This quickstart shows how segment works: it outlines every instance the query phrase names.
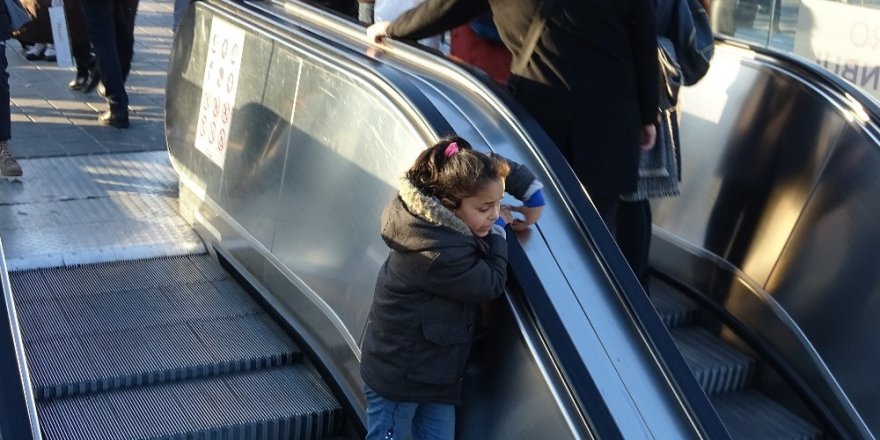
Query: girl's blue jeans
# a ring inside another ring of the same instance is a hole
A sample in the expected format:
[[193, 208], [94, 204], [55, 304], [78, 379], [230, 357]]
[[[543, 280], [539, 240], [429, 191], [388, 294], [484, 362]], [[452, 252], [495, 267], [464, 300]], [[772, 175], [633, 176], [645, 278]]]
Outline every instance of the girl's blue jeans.
[[382, 397], [365, 385], [364, 390], [367, 403], [367, 433], [366, 440], [453, 440], [455, 432], [455, 407], [449, 404], [433, 403], [395, 402]]

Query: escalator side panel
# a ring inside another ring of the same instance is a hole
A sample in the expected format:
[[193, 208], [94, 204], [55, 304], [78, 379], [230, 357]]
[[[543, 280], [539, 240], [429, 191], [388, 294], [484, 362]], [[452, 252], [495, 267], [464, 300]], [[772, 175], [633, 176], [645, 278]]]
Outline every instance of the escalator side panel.
[[863, 367], [879, 362], [870, 336], [880, 332], [875, 318], [877, 301], [876, 260], [877, 215], [871, 208], [880, 188], [880, 150], [876, 124], [855, 111], [847, 97], [802, 75], [798, 65], [760, 57], [744, 49], [719, 43], [710, 73], [695, 87], [683, 89], [682, 146], [683, 181], [681, 197], [654, 201], [655, 238], [651, 259], [656, 268], [712, 296], [793, 368], [809, 389], [851, 436], [864, 437], [880, 431], [876, 382]]
[[876, 263], [880, 257], [880, 225], [875, 207], [880, 189], [880, 158], [876, 145], [865, 145], [864, 137], [852, 129], [843, 134], [818, 183], [767, 285], [767, 289], [805, 333], [861, 416], [874, 433], [880, 433], [880, 386], [874, 373], [865, 365], [880, 365], [880, 352], [868, 347], [877, 347], [876, 335], [880, 333], [880, 326], [876, 318], [880, 312], [880, 283]]
[[737, 49], [721, 46], [713, 59], [713, 65], [706, 77], [695, 86], [682, 89], [683, 112], [681, 125], [682, 159], [682, 197], [663, 199], [653, 205], [654, 222], [666, 231], [718, 255], [742, 270], [761, 285], [767, 281], [788, 236], [819, 177], [827, 156], [846, 124], [840, 112], [824, 104], [824, 98], [806, 85], [780, 74], [769, 66], [743, 61]]
[[181, 177], [181, 210], [188, 221], [259, 287], [277, 313], [289, 321], [341, 384], [348, 401], [362, 403], [358, 345], [365, 323], [377, 272], [388, 251], [378, 234], [380, 208], [395, 195], [396, 178], [410, 164], [426, 141], [391, 103], [352, 74], [259, 33], [246, 33], [240, 81], [230, 125], [228, 148], [222, 169], [193, 147], [204, 66], [212, 20], [235, 22], [234, 18], [214, 15], [199, 4], [188, 18], [194, 33], [191, 46], [177, 39], [171, 61], [184, 72], [168, 83], [169, 94], [188, 96], [194, 100], [169, 100], [167, 129], [173, 162]]

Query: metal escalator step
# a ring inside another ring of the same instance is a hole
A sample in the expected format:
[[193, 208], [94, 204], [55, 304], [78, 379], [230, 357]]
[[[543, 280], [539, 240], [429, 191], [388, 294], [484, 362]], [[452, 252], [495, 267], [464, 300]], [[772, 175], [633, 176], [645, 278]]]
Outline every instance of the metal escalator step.
[[138, 438], [175, 439], [193, 438], [218, 439], [321, 439], [338, 434], [342, 416], [340, 406], [317, 374], [302, 364], [174, 383], [119, 390], [41, 402], [38, 407], [45, 440], [126, 439]]
[[185, 256], [16, 272], [11, 274], [30, 369], [38, 398], [47, 399], [82, 393], [204, 376], [286, 364], [301, 359], [301, 353], [292, 341], [262, 310], [257, 303], [208, 256]]
[[733, 439], [756, 439], [779, 440], [785, 439], [798, 440], [809, 440], [822, 438], [822, 431], [766, 396], [754, 390], [709, 396], [718, 414]]
[[693, 323], [699, 310], [697, 304], [679, 292], [675, 291], [670, 285], [651, 277], [649, 284], [651, 293], [650, 298], [657, 312], [661, 319], [667, 327], [674, 327]]
[[41, 399], [59, 398], [68, 395], [235, 372], [288, 364], [301, 359], [302, 354], [290, 338], [265, 315], [260, 314], [175, 324], [158, 327], [86, 334], [63, 338], [53, 338], [26, 342], [28, 355], [34, 360], [30, 364], [37, 397]]
[[747, 385], [752, 376], [755, 366], [755, 360], [749, 356], [728, 344], [718, 337], [701, 328], [694, 326], [672, 328], [670, 332], [678, 347], [707, 396], [741, 389]]
[[203, 259], [211, 256], [204, 256], [192, 259], [185, 257], [165, 257], [142, 260], [124, 261], [34, 270], [22, 272], [36, 272], [42, 276], [53, 297], [75, 296], [93, 293], [173, 286], [216, 280], [214, 272], [207, 273], [199, 268], [205, 263]]

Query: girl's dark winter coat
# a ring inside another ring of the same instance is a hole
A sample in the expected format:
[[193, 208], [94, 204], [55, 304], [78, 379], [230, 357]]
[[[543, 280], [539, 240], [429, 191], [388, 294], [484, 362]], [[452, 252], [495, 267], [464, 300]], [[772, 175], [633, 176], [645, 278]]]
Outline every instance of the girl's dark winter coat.
[[[404, 178], [400, 185], [399, 195], [386, 206], [381, 218], [381, 235], [392, 251], [380, 270], [362, 346], [361, 373], [365, 384], [385, 398], [396, 401], [459, 404], [461, 391], [461, 381], [475, 332], [480, 302], [497, 297], [502, 293], [506, 282], [507, 260], [507, 242], [500, 235], [490, 234], [483, 238], [475, 237], [465, 223], [436, 199], [423, 194]], [[512, 172], [507, 181], [507, 192], [520, 199], [535, 178], [526, 168], [512, 164]]]

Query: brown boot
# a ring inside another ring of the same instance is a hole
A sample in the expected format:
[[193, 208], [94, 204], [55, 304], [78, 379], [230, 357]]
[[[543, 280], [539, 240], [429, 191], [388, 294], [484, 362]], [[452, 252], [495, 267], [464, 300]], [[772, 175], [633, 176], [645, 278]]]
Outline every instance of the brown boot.
[[13, 158], [8, 149], [7, 141], [2, 141], [0, 144], [0, 176], [10, 178], [22, 177], [22, 170], [17, 161]]

